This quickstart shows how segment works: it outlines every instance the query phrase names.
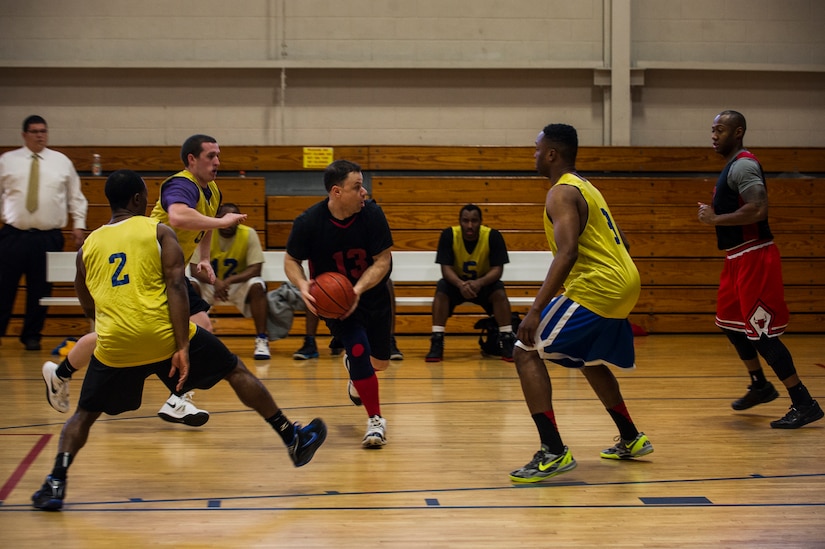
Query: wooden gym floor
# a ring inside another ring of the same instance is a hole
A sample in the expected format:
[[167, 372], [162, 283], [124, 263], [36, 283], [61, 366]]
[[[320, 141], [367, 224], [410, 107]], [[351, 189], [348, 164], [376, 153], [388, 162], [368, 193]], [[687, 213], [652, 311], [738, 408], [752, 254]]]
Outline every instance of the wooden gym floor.
[[[772, 431], [767, 423], [785, 414], [790, 402], [784, 390], [776, 401], [742, 412], [731, 411], [730, 402], [744, 393], [749, 379], [724, 336], [651, 336], [637, 339], [637, 370], [618, 373], [626, 401], [638, 427], [650, 436], [656, 452], [638, 461], [617, 462], [600, 459], [598, 451], [613, 444], [615, 427], [579, 373], [551, 365], [557, 417], [565, 441], [580, 465], [575, 470], [537, 485], [513, 486], [507, 473], [529, 461], [538, 447], [537, 434], [525, 406], [513, 365], [479, 355], [474, 336], [448, 336], [444, 363], [426, 364], [427, 337], [399, 337], [405, 358], [380, 375], [383, 412], [388, 421], [388, 445], [379, 451], [360, 448], [366, 415], [348, 401], [342, 361], [323, 352], [321, 358], [300, 363], [290, 356], [302, 342], [297, 336], [274, 343], [271, 361], [251, 361], [252, 337], [224, 340], [266, 384], [290, 419], [305, 422], [318, 415], [329, 424], [328, 440], [308, 466], [294, 469], [278, 437], [256, 414], [242, 407], [226, 383], [196, 395], [195, 403], [211, 412], [211, 420], [200, 429], [164, 423], [154, 415], [167, 396], [161, 383], [148, 380], [141, 410], [99, 420], [70, 471], [66, 503], [62, 513], [44, 513], [30, 508], [30, 497], [50, 471], [64, 416], [47, 405], [39, 368], [58, 339], [44, 339], [44, 352], [25, 352], [14, 337], [4, 337], [0, 346], [0, 540], [1, 547], [121, 548], [146, 547], [441, 547], [445, 548], [514, 547], [825, 547], [825, 419], [796, 431]], [[811, 393], [825, 406], [825, 337], [790, 335], [784, 338]], [[72, 381], [72, 405], [76, 403], [82, 375]]]

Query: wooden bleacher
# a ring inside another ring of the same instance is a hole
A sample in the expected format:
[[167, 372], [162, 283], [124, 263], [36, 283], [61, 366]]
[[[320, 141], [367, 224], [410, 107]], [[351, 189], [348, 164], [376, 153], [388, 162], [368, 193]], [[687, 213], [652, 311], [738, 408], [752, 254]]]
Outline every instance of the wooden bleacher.
[[[625, 232], [631, 244], [631, 251], [642, 276], [643, 292], [631, 319], [651, 332], [686, 333], [714, 331], [716, 288], [723, 261], [722, 254], [715, 248], [715, 230], [696, 221], [697, 201], [710, 202], [715, 180], [704, 176], [684, 177], [613, 177], [593, 175], [589, 178], [605, 195], [615, 219]], [[459, 206], [472, 198], [482, 209], [484, 222], [502, 231], [510, 249], [547, 249], [540, 218], [548, 182], [540, 178], [506, 177], [479, 178], [408, 176], [378, 176], [373, 178], [373, 195], [382, 206], [394, 231], [395, 246], [401, 249], [434, 249], [442, 227], [456, 223]], [[814, 187], [825, 185], [824, 179], [771, 178], [768, 183], [771, 205], [771, 225], [783, 255], [786, 296], [794, 316], [792, 327], [796, 332], [820, 332], [824, 329], [825, 293], [825, 245], [820, 241], [825, 228], [821, 218], [825, 211], [825, 196], [818, 196]], [[533, 295], [537, 289], [536, 285], [509, 287], [510, 295]], [[398, 284], [395, 289], [400, 296], [422, 292], [423, 288]]]
[[[723, 256], [716, 248], [714, 230], [696, 221], [697, 201], [710, 202], [715, 181], [723, 162], [710, 148], [677, 147], [581, 147], [577, 166], [604, 193], [616, 220], [631, 241], [631, 252], [643, 278], [642, 296], [630, 319], [652, 333], [700, 333], [717, 331], [713, 323], [717, 284]], [[371, 175], [372, 195], [383, 206], [393, 231], [397, 250], [434, 250], [442, 228], [456, 223], [460, 206], [471, 200], [483, 209], [484, 222], [502, 231], [511, 250], [547, 250], [540, 217], [548, 182], [534, 174], [533, 147], [490, 147], [367, 146], [335, 148], [335, 157], [355, 160]], [[790, 333], [825, 333], [825, 150], [818, 148], [752, 148], [769, 173], [770, 223], [783, 256], [786, 297], [792, 312]], [[227, 201], [239, 202], [268, 249], [283, 249], [293, 218], [320, 196], [265, 195], [262, 176], [265, 172], [302, 171], [302, 147], [223, 147], [221, 156], [224, 173], [246, 170], [247, 179], [220, 176], [219, 182]], [[80, 172], [89, 170], [92, 152], [102, 154], [106, 168], [138, 166], [148, 172], [175, 172], [180, 166], [177, 147], [56, 147], [70, 156]], [[406, 307], [398, 310], [397, 333], [428, 333], [431, 323], [428, 307]], [[46, 329], [55, 335], [76, 335], [69, 327], [86, 325], [79, 317], [51, 315]], [[216, 322], [220, 334], [249, 334], [248, 321], [229, 314]], [[480, 315], [470, 306], [448, 324], [448, 332], [473, 332], [472, 324]], [[431, 286], [404, 284], [396, 286], [398, 296], [412, 296], [435, 291]], [[109, 207], [98, 199], [94, 213], [90, 204], [90, 221], [103, 222]], [[508, 286], [510, 295], [529, 296], [535, 293], [537, 285]], [[96, 178], [84, 178], [84, 189], [91, 202]], [[295, 334], [304, 331], [300, 317], [293, 326]], [[9, 333], [19, 330], [19, 319], [14, 319]], [[22, 315], [22, 294], [14, 311]], [[150, 178], [156, 189], [160, 178]]]

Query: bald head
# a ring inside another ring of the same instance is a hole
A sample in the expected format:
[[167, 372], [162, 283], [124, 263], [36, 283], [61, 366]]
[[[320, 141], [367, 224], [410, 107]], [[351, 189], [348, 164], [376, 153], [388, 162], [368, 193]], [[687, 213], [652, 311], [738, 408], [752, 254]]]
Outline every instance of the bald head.
[[717, 120], [734, 129], [738, 128], [742, 128], [742, 136], [746, 131], [746, 121], [744, 115], [737, 111], [733, 110], [723, 110], [717, 116]]

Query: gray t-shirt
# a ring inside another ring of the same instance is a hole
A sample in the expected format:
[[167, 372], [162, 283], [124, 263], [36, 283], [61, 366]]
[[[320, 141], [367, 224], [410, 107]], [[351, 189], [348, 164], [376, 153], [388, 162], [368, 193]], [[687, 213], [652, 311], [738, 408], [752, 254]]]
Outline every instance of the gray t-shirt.
[[734, 161], [733, 162], [728, 174], [727, 183], [732, 190], [737, 191], [740, 195], [750, 188], [757, 184], [764, 185], [761, 174], [760, 163], [750, 158], [744, 157]]

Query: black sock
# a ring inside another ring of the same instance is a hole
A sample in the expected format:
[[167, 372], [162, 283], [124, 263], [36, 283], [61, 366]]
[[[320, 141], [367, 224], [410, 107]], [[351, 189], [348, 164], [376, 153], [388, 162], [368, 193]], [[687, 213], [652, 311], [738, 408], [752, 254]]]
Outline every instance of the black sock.
[[801, 382], [796, 385], [787, 389], [794, 406], [801, 406], [805, 407], [809, 406], [814, 402], [806, 387]]
[[531, 414], [538, 430], [542, 446], [546, 447], [549, 452], [556, 455], [561, 455], [564, 451], [564, 445], [557, 428], [552, 410], [545, 413], [541, 413]]
[[65, 380], [70, 379], [73, 373], [77, 371], [70, 363], [67, 356], [59, 365], [56, 371], [56, 375], [60, 378]]
[[627, 441], [632, 441], [638, 436], [639, 432], [628, 416], [624, 414], [621, 410], [617, 410], [608, 408], [607, 411], [614, 421], [619, 431], [622, 440]]
[[281, 437], [285, 444], [289, 444], [293, 442], [296, 432], [295, 426], [285, 417], [280, 409], [276, 414], [266, 420], [276, 431]]
[[751, 377], [752, 388], [757, 389], [764, 387], [767, 382], [762, 368], [757, 370], [749, 371], [750, 379]]
[[66, 481], [67, 471], [73, 460], [73, 456], [67, 452], [63, 452], [57, 454], [51, 476], [54, 479]]

